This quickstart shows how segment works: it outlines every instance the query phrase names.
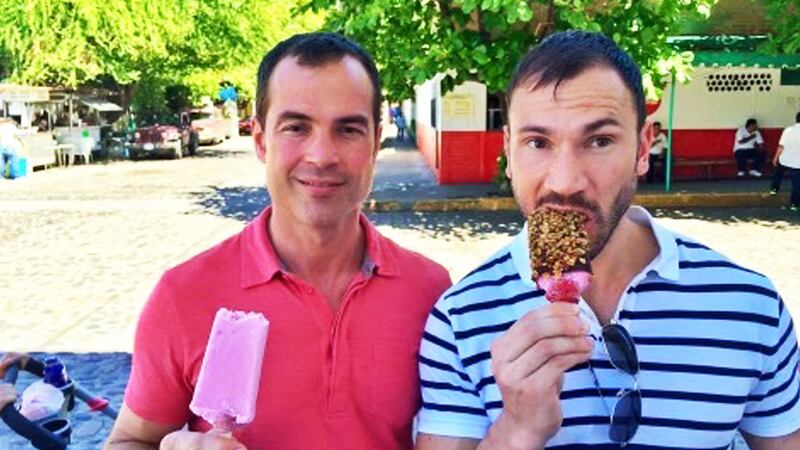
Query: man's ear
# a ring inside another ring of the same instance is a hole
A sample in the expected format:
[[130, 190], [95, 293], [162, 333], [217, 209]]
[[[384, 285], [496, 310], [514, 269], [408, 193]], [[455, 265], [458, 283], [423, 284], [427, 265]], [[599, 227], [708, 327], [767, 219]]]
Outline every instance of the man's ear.
[[375, 143], [374, 156], [377, 156], [377, 154], [381, 147], [382, 139], [382, 132], [383, 130], [382, 125], [379, 121], [375, 129]]
[[503, 125], [503, 151], [505, 155], [506, 159], [506, 165], [505, 174], [510, 180], [512, 176], [511, 166], [510, 145], [510, 133], [508, 125]]
[[265, 133], [260, 121], [257, 117], [253, 119], [252, 130], [252, 134], [254, 141], [255, 146], [256, 154], [258, 158], [262, 163], [265, 162], [266, 153], [265, 142]]
[[649, 152], [654, 137], [653, 132], [653, 123], [647, 120], [640, 131], [639, 140], [639, 145], [637, 149], [636, 162], [636, 174], [640, 176], [646, 174], [649, 168]]

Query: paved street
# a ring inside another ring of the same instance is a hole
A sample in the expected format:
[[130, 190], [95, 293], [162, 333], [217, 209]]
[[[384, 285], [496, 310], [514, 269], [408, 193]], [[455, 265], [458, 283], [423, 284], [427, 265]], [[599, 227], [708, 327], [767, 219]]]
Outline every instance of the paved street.
[[[263, 189], [263, 168], [250, 149], [250, 138], [239, 138], [214, 147], [201, 147], [198, 157], [175, 160], [122, 161], [47, 170], [17, 181], [0, 180], [0, 323], [0, 352], [11, 350], [49, 352], [123, 352], [107, 356], [104, 367], [81, 366], [72, 372], [118, 402], [127, 372], [135, 321], [143, 303], [162, 271], [236, 232], [269, 201]], [[656, 212], [668, 226], [695, 237], [774, 279], [796, 318], [800, 316], [800, 222], [797, 217], [776, 209], [661, 211]], [[519, 217], [512, 212], [462, 213], [399, 213], [371, 215], [382, 232], [404, 245], [441, 262], [457, 280], [519, 230]], [[402, 182], [393, 176], [376, 179], [376, 189], [398, 188]]]

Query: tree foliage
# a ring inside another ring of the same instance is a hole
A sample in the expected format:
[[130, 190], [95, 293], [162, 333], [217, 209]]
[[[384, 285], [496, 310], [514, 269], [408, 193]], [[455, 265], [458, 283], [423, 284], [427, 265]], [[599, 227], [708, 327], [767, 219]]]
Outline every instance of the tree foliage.
[[502, 92], [518, 59], [544, 36], [557, 30], [578, 29], [604, 32], [629, 52], [643, 70], [645, 86], [651, 98], [656, 95], [663, 76], [674, 71], [681, 79], [688, 73], [692, 53], [680, 53], [666, 45], [666, 37], [675, 33], [682, 19], [694, 15], [707, 17], [717, 0], [395, 0], [307, 0], [301, 10], [328, 10], [327, 26], [355, 38], [371, 51], [379, 66], [389, 98], [396, 100], [413, 96], [413, 87], [441, 72], [446, 73], [442, 88], [447, 89], [466, 80], [476, 80], [486, 84], [490, 92]]
[[796, 53], [800, 53], [800, 33], [797, 32], [800, 27], [800, 3], [796, 0], [763, 0], [772, 30], [767, 50], [771, 52], [792, 54]]
[[322, 25], [322, 17], [311, 13], [293, 18], [291, 12], [297, 0], [130, 0], [0, 0], [0, 73], [13, 82], [74, 88], [109, 80], [130, 90], [135, 97], [134, 103], [149, 107], [163, 107], [166, 86], [185, 85], [191, 88], [193, 101], [204, 95], [215, 95], [221, 80], [235, 82], [246, 93], [252, 93], [257, 64], [267, 49], [289, 34]]

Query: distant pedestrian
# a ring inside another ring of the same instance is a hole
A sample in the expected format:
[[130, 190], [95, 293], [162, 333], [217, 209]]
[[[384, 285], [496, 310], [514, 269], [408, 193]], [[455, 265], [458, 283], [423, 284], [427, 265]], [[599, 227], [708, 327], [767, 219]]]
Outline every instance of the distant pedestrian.
[[16, 126], [14, 120], [0, 119], [0, 176], [13, 179], [21, 175], [18, 173], [19, 167], [19, 157], [23, 149], [23, 145], [16, 135]]
[[789, 209], [797, 212], [800, 208], [800, 111], [796, 116], [796, 123], [784, 129], [780, 139], [778, 148], [773, 161], [776, 169], [773, 175], [771, 190], [771, 194], [775, 194], [779, 191], [784, 171], [789, 174], [792, 182]]
[[658, 161], [661, 165], [661, 169], [659, 175], [663, 179], [666, 172], [665, 151], [668, 140], [667, 135], [663, 132], [662, 127], [660, 122], [657, 121], [653, 123], [653, 140], [650, 147], [649, 154], [649, 166], [646, 178], [646, 183], [651, 183], [654, 181], [656, 173], [656, 164]]
[[743, 177], [747, 168], [747, 162], [751, 160], [751, 165], [750, 169], [747, 173], [754, 177], [762, 177], [760, 170], [763, 163], [766, 159], [766, 155], [764, 149], [764, 141], [762, 136], [758, 130], [758, 124], [755, 118], [751, 118], [746, 121], [745, 126], [738, 129], [735, 136], [734, 149], [734, 155], [737, 162], [738, 169], [737, 176]]
[[391, 116], [395, 125], [397, 128], [397, 132], [396, 139], [402, 142], [405, 140], [406, 125], [406, 121], [401, 108], [399, 105], [392, 108]]

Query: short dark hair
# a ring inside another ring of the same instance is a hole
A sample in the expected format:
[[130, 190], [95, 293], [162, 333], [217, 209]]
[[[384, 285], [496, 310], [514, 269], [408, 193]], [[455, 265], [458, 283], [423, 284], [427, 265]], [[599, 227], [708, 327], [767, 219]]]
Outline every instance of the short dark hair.
[[800, 123], [800, 112], [798, 112], [795, 117], [796, 121], [796, 122]]
[[656, 125], [658, 125], [660, 128], [662, 125], [660, 121], [654, 121], [653, 123], [654, 127]]
[[264, 56], [259, 66], [256, 97], [256, 117], [260, 124], [264, 126], [268, 104], [268, 95], [269, 81], [274, 70], [280, 61], [287, 57], [297, 57], [300, 65], [315, 67], [319, 67], [332, 62], [337, 62], [348, 56], [352, 57], [360, 63], [366, 71], [370, 79], [373, 89], [372, 108], [376, 126], [380, 122], [382, 97], [380, 78], [374, 61], [371, 55], [355, 42], [337, 33], [325, 32], [314, 32], [295, 35], [279, 43]]
[[507, 104], [510, 105], [513, 92], [521, 85], [533, 81], [532, 90], [555, 83], [556, 91], [562, 82], [573, 79], [591, 67], [604, 66], [615, 70], [633, 95], [634, 105], [637, 115], [639, 130], [643, 126], [646, 118], [645, 99], [641, 72], [630, 56], [611, 39], [599, 33], [573, 30], [554, 33], [543, 40], [526, 54], [515, 69], [507, 90]]
[[757, 120], [754, 118], [748, 118], [746, 122], [745, 127], [748, 127], [752, 125], [757, 125]]

